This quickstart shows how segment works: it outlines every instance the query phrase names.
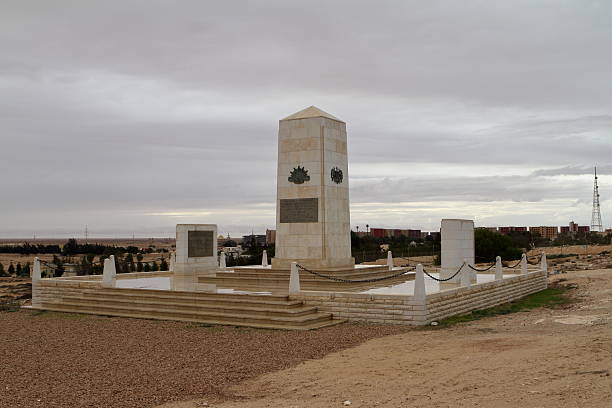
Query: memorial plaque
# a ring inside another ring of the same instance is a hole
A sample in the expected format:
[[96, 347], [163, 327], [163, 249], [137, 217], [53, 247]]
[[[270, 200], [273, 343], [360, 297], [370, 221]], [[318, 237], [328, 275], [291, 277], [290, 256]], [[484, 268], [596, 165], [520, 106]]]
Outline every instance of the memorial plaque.
[[214, 237], [214, 231], [188, 231], [188, 258], [201, 257], [210, 257], [216, 255], [213, 253], [214, 249], [213, 241]]
[[314, 223], [318, 222], [318, 198], [305, 198], [301, 199], [280, 199], [280, 223]]

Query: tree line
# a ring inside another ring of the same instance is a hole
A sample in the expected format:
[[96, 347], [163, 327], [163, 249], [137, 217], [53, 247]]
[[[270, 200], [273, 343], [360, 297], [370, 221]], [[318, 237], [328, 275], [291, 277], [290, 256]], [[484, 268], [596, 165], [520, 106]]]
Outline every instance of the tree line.
[[13, 276], [22, 277], [30, 277], [30, 265], [28, 261], [22, 266], [19, 262], [15, 265], [11, 262], [5, 271], [4, 265], [0, 262], [0, 277], [9, 277]]
[[[151, 247], [143, 249], [133, 246], [122, 247], [120, 246], [84, 243], [85, 244], [78, 243], [76, 239], [70, 238], [63, 246], [55, 245], [31, 244], [27, 242], [21, 245], [0, 245], [0, 253], [14, 253], [26, 255], [37, 254], [60, 254], [63, 256], [86, 255], [91, 254], [97, 255], [121, 253], [127, 253], [136, 254], [140, 252], [151, 253], [157, 250]], [[168, 249], [162, 248], [158, 252], [168, 252]]]

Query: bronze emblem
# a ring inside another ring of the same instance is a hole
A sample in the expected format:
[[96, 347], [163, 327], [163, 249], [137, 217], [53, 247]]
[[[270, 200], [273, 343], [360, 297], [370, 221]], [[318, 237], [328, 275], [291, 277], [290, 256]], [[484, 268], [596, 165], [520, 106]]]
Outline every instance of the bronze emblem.
[[308, 170], [307, 170], [303, 167], [298, 166], [292, 170], [289, 177], [288, 176], [288, 181], [293, 183], [296, 184], [302, 184], [305, 182], [310, 181], [310, 177], [308, 174]]
[[338, 184], [342, 183], [343, 179], [343, 173], [341, 169], [337, 167], [335, 167], [331, 169], [331, 179], [337, 184]]

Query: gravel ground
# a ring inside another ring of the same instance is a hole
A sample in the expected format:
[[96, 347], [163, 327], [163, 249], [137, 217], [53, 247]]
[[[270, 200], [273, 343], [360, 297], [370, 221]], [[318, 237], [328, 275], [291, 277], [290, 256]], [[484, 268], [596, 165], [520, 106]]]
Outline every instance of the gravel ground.
[[[576, 302], [556, 309], [542, 308], [479, 320], [444, 328], [426, 328], [371, 340], [353, 348], [330, 354], [321, 359], [308, 361], [295, 367], [267, 374], [241, 383], [226, 390], [233, 398], [212, 406], [216, 408], [278, 408], [299, 407], [317, 408], [344, 407], [343, 401], [351, 401], [350, 408], [409, 408], [608, 408], [612, 407], [612, 269], [591, 271], [579, 271], [562, 275], [569, 285], [578, 287], [570, 293]], [[203, 404], [196, 400], [165, 404], [161, 408], [201, 408]]]
[[0, 407], [115, 407], [152, 407], [166, 402], [196, 398], [205, 398], [211, 402], [223, 401], [228, 387], [261, 374], [294, 366], [306, 360], [321, 358], [327, 354], [354, 346], [372, 338], [409, 331], [409, 328], [395, 326], [345, 324], [313, 331], [301, 332], [208, 326], [184, 323], [30, 311], [0, 312]]

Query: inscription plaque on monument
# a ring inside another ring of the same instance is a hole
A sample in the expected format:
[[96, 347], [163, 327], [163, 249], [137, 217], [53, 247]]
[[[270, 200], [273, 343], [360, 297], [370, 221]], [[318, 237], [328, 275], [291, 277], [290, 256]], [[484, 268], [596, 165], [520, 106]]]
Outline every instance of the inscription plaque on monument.
[[188, 249], [188, 258], [199, 257], [209, 257], [214, 256], [213, 251], [213, 243], [214, 235], [213, 231], [188, 231], [188, 241], [187, 245]]
[[303, 198], [301, 199], [280, 199], [280, 206], [279, 210], [280, 214], [280, 223], [314, 223], [318, 222], [318, 198]]

